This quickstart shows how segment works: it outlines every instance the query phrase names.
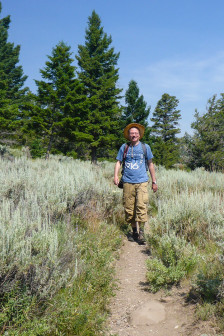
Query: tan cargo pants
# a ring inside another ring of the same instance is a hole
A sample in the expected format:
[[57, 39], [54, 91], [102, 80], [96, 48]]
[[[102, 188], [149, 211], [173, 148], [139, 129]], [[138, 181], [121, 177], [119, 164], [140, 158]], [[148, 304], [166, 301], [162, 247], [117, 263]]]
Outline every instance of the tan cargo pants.
[[125, 213], [125, 218], [127, 222], [131, 224], [132, 227], [136, 227], [136, 222], [146, 223], [148, 219], [147, 213], [149, 197], [148, 194], [148, 182], [143, 182], [145, 183], [132, 184], [128, 183], [124, 183], [123, 188], [123, 202]]

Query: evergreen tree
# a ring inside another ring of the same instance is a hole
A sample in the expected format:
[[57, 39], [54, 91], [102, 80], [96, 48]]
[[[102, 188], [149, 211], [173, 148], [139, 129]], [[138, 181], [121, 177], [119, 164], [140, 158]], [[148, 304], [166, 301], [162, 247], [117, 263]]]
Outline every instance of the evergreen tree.
[[129, 83], [129, 84], [128, 88], [125, 94], [125, 102], [127, 106], [124, 108], [124, 112], [122, 118], [123, 119], [124, 119], [125, 124], [124, 126], [130, 123], [137, 123], [141, 124], [146, 127], [145, 128], [144, 138], [148, 143], [149, 139], [150, 129], [148, 125], [148, 121], [147, 121], [150, 111], [150, 107], [147, 107], [147, 103], [144, 100], [144, 99], [143, 95], [139, 96], [139, 89], [136, 81], [132, 80]]
[[[19, 122], [22, 116], [22, 107], [26, 100], [26, 93], [28, 92], [28, 88], [24, 88], [24, 84], [27, 77], [28, 76], [24, 76], [22, 67], [18, 65], [19, 60], [20, 46], [15, 47], [13, 43], [8, 42], [8, 31], [10, 23], [10, 16], [0, 19], [0, 132], [2, 138], [12, 138], [12, 133], [16, 131]], [[0, 15], [1, 13], [1, 1], [0, 3]]]
[[147, 127], [148, 125], [147, 119], [149, 115], [150, 111], [150, 107], [147, 108], [147, 104], [144, 100], [144, 99], [143, 95], [139, 96], [139, 89], [136, 81], [132, 80], [129, 82], [129, 86], [128, 89], [125, 94], [125, 102], [127, 106], [126, 107], [123, 115], [127, 123], [127, 124], [132, 123], [139, 123]]
[[204, 115], [200, 116], [196, 110], [195, 117], [195, 122], [192, 123], [192, 127], [195, 131], [193, 136], [191, 140], [191, 157], [190, 166], [191, 168], [202, 167], [210, 171], [223, 170], [224, 168], [224, 94], [221, 94], [220, 100], [219, 98], [218, 100], [215, 94], [211, 99], [209, 99], [207, 107], [207, 111]]
[[159, 101], [156, 107], [151, 120], [154, 124], [152, 126], [152, 133], [155, 142], [153, 146], [155, 161], [158, 164], [164, 165], [167, 169], [171, 167], [178, 162], [179, 155], [179, 151], [178, 140], [176, 136], [181, 131], [178, 127], [178, 120], [181, 118], [180, 111], [176, 109], [179, 102], [175, 96], [170, 96], [169, 94], [165, 93]]
[[121, 110], [119, 106], [119, 95], [121, 90], [117, 88], [118, 74], [117, 62], [120, 54], [114, 52], [114, 48], [110, 46], [112, 42], [112, 38], [105, 33], [101, 24], [101, 20], [94, 10], [88, 21], [88, 26], [85, 37], [85, 45], [79, 45], [77, 59], [80, 70], [78, 74], [80, 80], [84, 85], [89, 107], [87, 113], [82, 115], [82, 122], [79, 124], [82, 135], [87, 134], [85, 140], [88, 144], [92, 162], [96, 164], [97, 157], [102, 156], [110, 152], [111, 148], [115, 145], [119, 128], [119, 118], [121, 114]]
[[180, 164], [184, 165], [186, 167], [191, 168], [191, 164], [193, 159], [192, 150], [193, 145], [192, 141], [192, 137], [190, 134], [186, 133], [185, 132], [184, 136], [179, 139], [180, 151]]
[[42, 142], [46, 150], [46, 159], [52, 150], [65, 153], [71, 148], [71, 141], [74, 142], [75, 138], [74, 134], [77, 130], [77, 125], [80, 120], [80, 116], [83, 111], [85, 99], [85, 97], [82, 93], [82, 86], [79, 81], [75, 77], [75, 68], [72, 64], [73, 60], [71, 57], [70, 47], [63, 42], [60, 42], [52, 51], [52, 56], [48, 56], [48, 60], [44, 69], [40, 70], [43, 80], [35, 81], [38, 88], [37, 94], [35, 98], [35, 104], [31, 113], [29, 122], [31, 131], [38, 135]]

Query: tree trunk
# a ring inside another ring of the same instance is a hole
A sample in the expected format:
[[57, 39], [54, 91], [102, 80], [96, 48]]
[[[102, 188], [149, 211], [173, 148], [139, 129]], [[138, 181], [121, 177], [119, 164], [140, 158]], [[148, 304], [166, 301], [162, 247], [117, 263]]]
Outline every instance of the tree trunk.
[[53, 141], [53, 130], [52, 130], [49, 141], [47, 151], [45, 156], [45, 160], [49, 159], [49, 156]]
[[93, 164], [97, 164], [97, 152], [96, 147], [93, 147], [91, 150], [91, 163]]

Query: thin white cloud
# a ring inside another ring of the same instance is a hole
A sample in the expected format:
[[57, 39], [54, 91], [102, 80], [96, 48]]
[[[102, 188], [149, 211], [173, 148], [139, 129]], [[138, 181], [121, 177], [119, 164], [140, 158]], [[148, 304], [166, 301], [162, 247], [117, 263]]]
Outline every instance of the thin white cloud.
[[180, 100], [187, 102], [187, 101], [196, 103], [203, 98], [206, 101], [211, 97], [207, 94], [220, 93], [220, 91], [224, 86], [224, 52], [211, 57], [194, 59], [178, 59], [162, 60], [148, 66], [143, 69], [139, 69], [135, 72], [136, 80], [140, 82], [144, 91], [147, 86], [148, 96], [150, 96], [150, 91], [155, 96], [159, 92], [165, 92], [173, 94]]
[[[169, 93], [169, 91], [176, 95], [178, 99], [185, 101], [190, 100], [196, 103], [203, 98], [207, 100], [211, 96], [205, 96], [211, 92], [215, 93], [220, 93], [220, 91], [223, 87], [224, 81], [224, 52], [215, 55], [197, 59], [181, 59], [162, 60], [153, 64], [152, 64], [144, 69], [142, 74], [138, 74], [145, 84], [148, 82], [149, 86], [147, 87], [151, 87], [153, 92], [163, 91]], [[215, 91], [219, 89], [219, 92]]]
[[194, 118], [195, 109], [198, 109], [201, 113], [205, 112], [207, 101], [215, 94], [219, 94], [224, 91], [224, 51], [216, 54], [210, 55], [195, 56], [190, 58], [181, 58], [164, 59], [146, 66], [144, 65], [128, 73], [129, 79], [134, 79], [139, 84], [140, 92], [148, 103], [152, 107], [151, 112], [152, 113], [158, 101], [164, 92], [175, 96], [179, 101], [179, 109], [181, 109], [182, 118], [181, 127], [183, 133], [190, 130], [190, 126]]

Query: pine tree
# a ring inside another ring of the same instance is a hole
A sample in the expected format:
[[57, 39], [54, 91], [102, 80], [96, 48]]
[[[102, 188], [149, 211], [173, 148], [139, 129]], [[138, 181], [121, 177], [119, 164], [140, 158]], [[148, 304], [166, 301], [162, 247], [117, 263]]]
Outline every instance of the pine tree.
[[[27, 77], [28, 76], [24, 76], [22, 66], [17, 65], [19, 61], [20, 46], [15, 47], [13, 43], [8, 42], [8, 31], [10, 24], [10, 16], [6, 16], [0, 20], [0, 129], [1, 135], [4, 139], [8, 138], [12, 138], [12, 133], [16, 131], [19, 122], [22, 116], [22, 107], [26, 100], [26, 93], [28, 92], [28, 88], [24, 88], [24, 84]], [[1, 1], [0, 3], [0, 14], [1, 12]]]
[[71, 57], [70, 46], [67, 46], [64, 42], [60, 42], [52, 51], [52, 56], [48, 56], [48, 60], [44, 69], [40, 70], [43, 80], [35, 81], [38, 88], [34, 106], [30, 116], [30, 129], [41, 138], [43, 144], [46, 150], [46, 159], [53, 148], [57, 152], [65, 152], [69, 150], [69, 142], [75, 139], [73, 133], [77, 131], [77, 125], [80, 120], [80, 116], [84, 105], [85, 97], [82, 93], [82, 86], [75, 76], [75, 66], [72, 65], [73, 60]]
[[216, 94], [210, 99], [208, 100], [207, 111], [204, 115], [200, 116], [196, 109], [195, 116], [195, 120], [192, 124], [192, 127], [195, 131], [192, 137], [191, 142], [191, 157], [190, 166], [191, 168], [202, 167], [210, 171], [214, 171], [218, 170], [222, 171], [224, 168], [224, 94], [221, 94], [221, 96], [218, 100]]
[[192, 140], [192, 136], [186, 132], [185, 132], [184, 136], [180, 138], [179, 137], [180, 155], [180, 163], [182, 166], [182, 168], [191, 168], [191, 164], [193, 159], [192, 150], [192, 145], [193, 147]]
[[125, 94], [125, 99], [126, 107], [124, 108], [124, 112], [122, 116], [122, 120], [123, 118], [126, 125], [130, 123], [137, 123], [141, 124], [146, 127], [145, 128], [144, 139], [148, 141], [149, 141], [150, 127], [149, 129], [148, 123], [148, 119], [147, 121], [150, 111], [150, 107], [147, 107], [147, 103], [144, 100], [144, 99], [143, 95], [139, 96], [139, 88], [136, 81], [132, 80], [129, 83], [129, 84], [128, 88]]
[[159, 101], [156, 107], [151, 120], [154, 124], [152, 126], [152, 134], [154, 137], [155, 143], [153, 147], [155, 156], [155, 163], [163, 165], [167, 168], [173, 167], [173, 164], [177, 163], [179, 155], [178, 150], [178, 140], [176, 136], [181, 131], [178, 127], [178, 120], [181, 118], [180, 111], [176, 109], [179, 102], [175, 96], [170, 96], [169, 94], [165, 93]]
[[116, 141], [116, 133], [119, 128], [119, 118], [121, 113], [119, 105], [119, 95], [121, 90], [117, 88], [118, 74], [117, 62], [120, 54], [114, 52], [114, 48], [110, 47], [112, 42], [112, 38], [106, 34], [101, 26], [101, 20], [94, 10], [88, 21], [88, 26], [85, 37], [85, 45], [79, 45], [77, 59], [80, 70], [78, 74], [80, 81], [83, 83], [89, 106], [87, 113], [83, 115], [82, 123], [80, 123], [82, 134], [86, 134], [86, 139], [90, 152], [92, 162], [96, 163], [98, 157], [110, 152]]

